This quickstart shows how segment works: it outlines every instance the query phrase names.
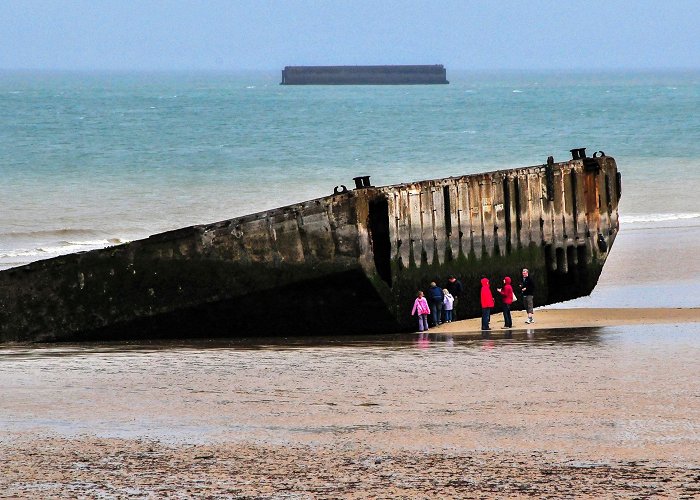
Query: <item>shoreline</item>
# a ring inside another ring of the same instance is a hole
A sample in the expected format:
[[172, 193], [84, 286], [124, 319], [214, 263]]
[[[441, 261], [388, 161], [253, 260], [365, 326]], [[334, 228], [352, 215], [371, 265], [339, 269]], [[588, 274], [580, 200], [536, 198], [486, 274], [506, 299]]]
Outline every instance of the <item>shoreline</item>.
[[[507, 329], [503, 327], [504, 320], [501, 312], [492, 312], [490, 324], [491, 331], [525, 331], [580, 328], [626, 326], [657, 324], [700, 323], [700, 308], [589, 308], [549, 309], [545, 306], [534, 310], [535, 324], [524, 324], [528, 314], [523, 310], [512, 310], [513, 327]], [[446, 323], [430, 328], [429, 332], [433, 333], [457, 335], [472, 335], [482, 333], [480, 317]]]

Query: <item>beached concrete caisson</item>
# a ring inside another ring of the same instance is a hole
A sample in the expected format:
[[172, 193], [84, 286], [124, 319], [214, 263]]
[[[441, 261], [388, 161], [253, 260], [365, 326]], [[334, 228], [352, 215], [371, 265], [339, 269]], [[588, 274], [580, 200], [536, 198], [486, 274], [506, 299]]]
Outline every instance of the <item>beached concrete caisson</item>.
[[370, 186], [369, 177], [356, 177], [354, 190], [339, 185], [331, 196], [211, 224], [192, 226], [114, 247], [49, 259], [0, 272], [0, 341], [65, 341], [99, 339], [242, 336], [302, 334], [351, 334], [410, 331], [416, 327], [409, 311], [417, 290], [435, 281], [443, 285], [451, 273], [461, 278], [465, 291], [456, 311], [459, 318], [479, 316], [479, 279], [487, 275], [496, 286], [506, 274], [518, 280], [522, 266], [528, 268], [537, 285], [537, 306], [589, 294], [595, 285], [618, 230], [618, 205], [621, 183], [614, 158], [599, 153], [587, 158], [583, 149], [575, 149], [572, 160], [522, 168], [381, 187]]

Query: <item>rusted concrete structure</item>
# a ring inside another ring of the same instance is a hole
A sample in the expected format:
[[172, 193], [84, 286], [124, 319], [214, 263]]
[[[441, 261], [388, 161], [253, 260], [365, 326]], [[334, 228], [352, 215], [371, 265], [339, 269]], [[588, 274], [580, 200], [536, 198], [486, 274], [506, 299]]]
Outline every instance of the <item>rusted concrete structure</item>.
[[618, 230], [618, 202], [622, 183], [614, 159], [603, 154], [586, 157], [584, 150], [574, 150], [570, 161], [516, 169], [382, 187], [369, 186], [369, 177], [357, 177], [354, 191], [339, 186], [331, 196], [211, 224], [188, 227], [113, 247], [41, 261], [0, 272], [0, 341], [62, 341], [135, 338], [364, 333], [409, 331], [416, 328], [409, 312], [417, 290], [434, 280], [443, 283], [452, 272], [461, 278], [466, 292], [457, 311], [460, 318], [479, 316], [479, 278], [487, 275], [495, 285], [507, 274], [517, 280], [521, 267], [528, 267], [537, 284], [537, 306], [590, 294]]
[[282, 85], [390, 85], [413, 84], [448, 84], [446, 77], [446, 70], [443, 65], [379, 65], [375, 66], [286, 66], [282, 72]]

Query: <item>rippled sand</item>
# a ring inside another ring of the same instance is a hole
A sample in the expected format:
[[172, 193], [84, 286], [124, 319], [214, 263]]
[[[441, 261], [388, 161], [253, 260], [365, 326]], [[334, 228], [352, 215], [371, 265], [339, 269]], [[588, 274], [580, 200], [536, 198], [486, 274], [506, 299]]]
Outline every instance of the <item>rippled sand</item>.
[[468, 339], [440, 336], [307, 343], [275, 341], [274, 345], [220, 344], [190, 344], [86, 346], [49, 346], [39, 351], [18, 347], [0, 350], [0, 383], [3, 387], [0, 420], [0, 489], [16, 496], [103, 494], [141, 496], [179, 491], [212, 495], [387, 496], [464, 496], [495, 493], [506, 496], [561, 496], [561, 487], [580, 495], [648, 495], [662, 492], [673, 497], [700, 493], [700, 324], [681, 324], [513, 333], [513, 339]]

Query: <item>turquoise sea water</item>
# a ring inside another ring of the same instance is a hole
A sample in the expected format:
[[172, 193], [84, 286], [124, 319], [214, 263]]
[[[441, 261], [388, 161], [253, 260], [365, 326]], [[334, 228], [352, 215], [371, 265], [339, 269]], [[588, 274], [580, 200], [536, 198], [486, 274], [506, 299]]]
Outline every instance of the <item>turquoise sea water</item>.
[[623, 229], [679, 225], [682, 231], [694, 231], [700, 224], [700, 112], [700, 73], [558, 74], [448, 74], [449, 86], [280, 86], [278, 72], [241, 74], [154, 74], [0, 73], [0, 269], [63, 253], [104, 246], [195, 223], [206, 223], [329, 194], [340, 184], [351, 186], [355, 175], [371, 175], [374, 185], [379, 185], [544, 163], [548, 155], [566, 161], [572, 147], [587, 147], [590, 154], [600, 149], [615, 157], [623, 176], [623, 196], [620, 209]]

